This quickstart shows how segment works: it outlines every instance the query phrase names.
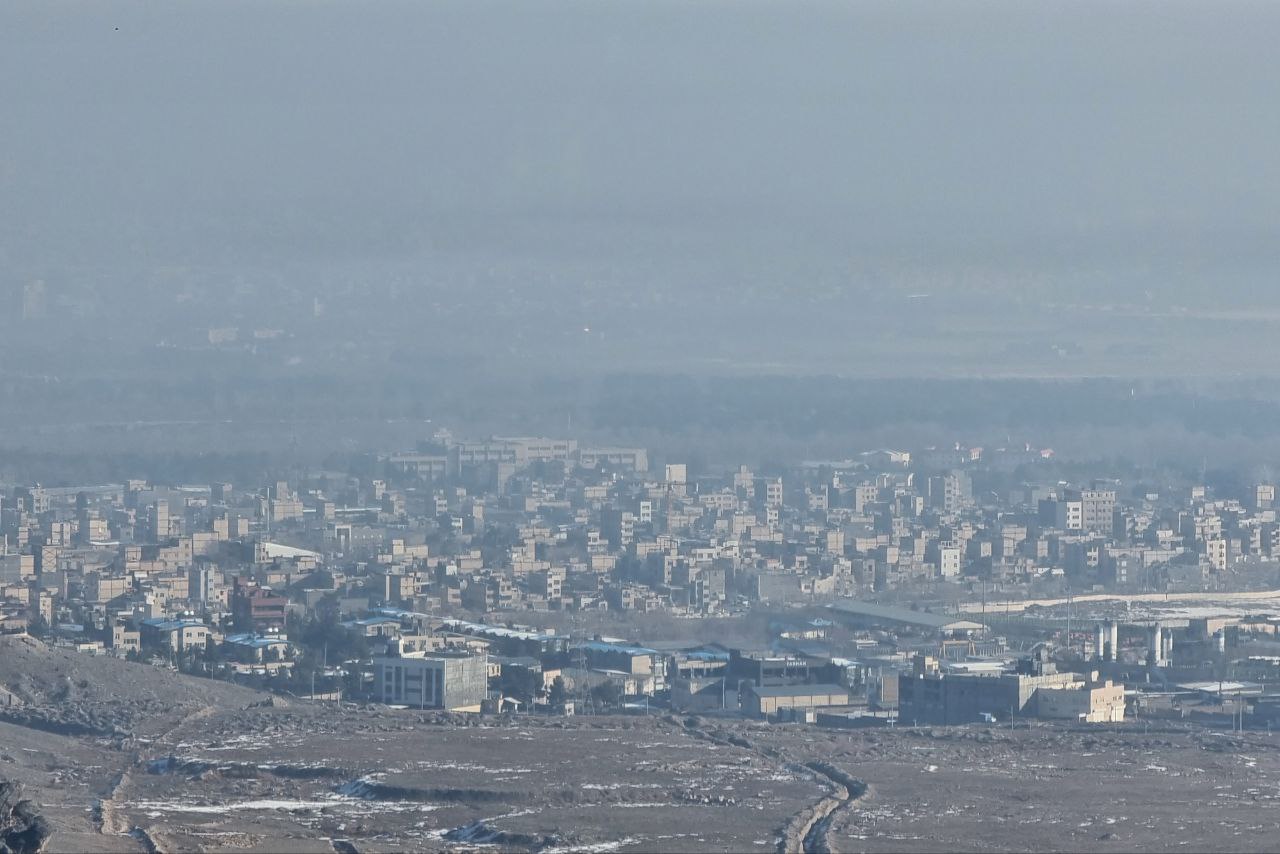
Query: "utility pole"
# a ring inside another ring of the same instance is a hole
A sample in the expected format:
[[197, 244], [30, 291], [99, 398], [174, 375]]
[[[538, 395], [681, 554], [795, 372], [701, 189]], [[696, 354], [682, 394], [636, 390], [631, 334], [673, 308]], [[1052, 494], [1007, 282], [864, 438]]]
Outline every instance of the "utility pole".
[[1070, 589], [1068, 588], [1067, 614], [1066, 619], [1066, 646], [1069, 653], [1071, 650], [1071, 615], [1072, 595]]
[[575, 612], [570, 621], [569, 652], [570, 668], [573, 672], [575, 701], [584, 709], [590, 709], [591, 714], [595, 713], [594, 699], [587, 684], [587, 664], [584, 646], [587, 636], [580, 612]]

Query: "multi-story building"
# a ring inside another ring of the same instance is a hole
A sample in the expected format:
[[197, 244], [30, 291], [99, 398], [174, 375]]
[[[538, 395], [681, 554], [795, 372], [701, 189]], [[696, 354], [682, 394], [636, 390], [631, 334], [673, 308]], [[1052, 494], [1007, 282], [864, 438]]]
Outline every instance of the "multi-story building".
[[[1075, 673], [1058, 673], [1051, 663], [1037, 659], [1023, 659], [1014, 672], [984, 668], [976, 671], [959, 667], [944, 673], [935, 659], [917, 654], [912, 671], [899, 676], [898, 693], [899, 720], [905, 723], [947, 725], [1038, 716], [1059, 718], [1066, 717], [1084, 722], [1118, 722], [1124, 720], [1124, 687], [1107, 682], [1096, 684]], [[1044, 713], [1040, 707], [1041, 698], [1044, 704]]]
[[951, 544], [939, 545], [938, 552], [938, 575], [943, 578], [953, 578], [961, 575], [963, 550], [957, 545]]
[[376, 656], [373, 660], [375, 679], [375, 697], [387, 704], [459, 712], [479, 712], [488, 694], [488, 654], [442, 651], [410, 653], [400, 656]]
[[234, 581], [230, 598], [230, 604], [236, 626], [241, 630], [262, 632], [268, 629], [279, 629], [284, 627], [288, 599], [272, 592], [270, 588], [263, 587], [243, 577], [237, 577]]
[[1092, 489], [1079, 491], [1078, 498], [1080, 505], [1080, 529], [1086, 532], [1111, 535], [1113, 528], [1117, 494], [1114, 490]]
[[589, 469], [595, 469], [604, 466], [641, 473], [648, 471], [648, 457], [646, 449], [638, 448], [581, 448], [578, 453], [578, 460], [581, 467]]

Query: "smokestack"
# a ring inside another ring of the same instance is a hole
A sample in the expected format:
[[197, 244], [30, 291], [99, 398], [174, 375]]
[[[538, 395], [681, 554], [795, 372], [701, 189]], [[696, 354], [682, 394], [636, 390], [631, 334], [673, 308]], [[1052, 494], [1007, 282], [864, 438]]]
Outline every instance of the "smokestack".
[[1108, 621], [1108, 627], [1109, 641], [1107, 647], [1107, 661], [1118, 661], [1118, 622], [1114, 621]]
[[1162, 642], [1163, 628], [1159, 622], [1152, 624], [1149, 628], [1148, 659], [1155, 666], [1162, 666], [1162, 655], [1163, 647]]
[[1095, 652], [1096, 658], [1100, 661], [1106, 660], [1104, 623], [1098, 622], [1095, 628]]

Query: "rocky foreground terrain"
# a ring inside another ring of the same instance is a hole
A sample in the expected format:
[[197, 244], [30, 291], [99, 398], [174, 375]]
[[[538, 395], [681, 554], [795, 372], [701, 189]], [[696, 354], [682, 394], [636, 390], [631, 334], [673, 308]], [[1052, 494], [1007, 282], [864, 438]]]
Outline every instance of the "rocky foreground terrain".
[[35, 641], [0, 637], [0, 682], [22, 705], [0, 711], [0, 787], [17, 818], [1, 825], [0, 849], [62, 851], [319, 851], [484, 850], [532, 852], [861, 850], [1273, 850], [1280, 803], [1280, 750], [1270, 737], [1178, 729], [1035, 727], [1014, 732], [990, 728], [842, 731], [687, 717], [480, 718], [293, 702], [156, 668], [48, 649]]
[[38, 806], [25, 797], [22, 785], [0, 780], [0, 854], [24, 854], [41, 850], [51, 833], [49, 824], [40, 813]]

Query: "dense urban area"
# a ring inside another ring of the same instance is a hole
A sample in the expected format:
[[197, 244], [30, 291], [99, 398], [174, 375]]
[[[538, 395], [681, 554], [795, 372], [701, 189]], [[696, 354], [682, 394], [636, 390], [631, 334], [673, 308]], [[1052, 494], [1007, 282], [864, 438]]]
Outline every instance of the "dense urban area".
[[311, 3], [294, 0], [2, 0], [0, 21], [0, 854], [400, 854], [546, 854], [1278, 851], [1280, 846], [1280, 167], [1280, 3], [861, 0], [393, 0]]
[[[593, 447], [568, 438], [456, 438], [442, 428], [410, 449], [365, 456], [350, 471], [296, 470], [270, 483], [157, 484], [142, 480], [83, 486], [6, 485], [0, 512], [0, 745], [0, 777], [26, 783], [3, 794], [11, 849], [130, 847], [195, 850], [229, 843], [342, 850], [489, 845], [515, 850], [953, 848], [981, 843], [954, 819], [913, 837], [899, 762], [911, 761], [911, 775], [983, 774], [994, 787], [1008, 768], [1048, 753], [1068, 786], [1095, 765], [1135, 753], [1149, 789], [1210, 771], [1184, 767], [1203, 756], [1235, 755], [1259, 778], [1277, 761], [1269, 736], [1280, 715], [1280, 532], [1274, 483], [1254, 483], [1234, 494], [1184, 478], [1094, 476], [1066, 483], [1051, 448], [956, 446], [864, 451], [846, 459], [718, 468], [657, 459], [645, 448]], [[1163, 845], [1173, 824], [1135, 837], [1131, 819], [1071, 817], [1071, 837], [1046, 835], [1044, 845]], [[73, 740], [75, 762], [30, 762], [42, 739]], [[548, 755], [581, 765], [555, 770], [556, 794], [532, 781]], [[1229, 841], [1264, 848], [1262, 830], [1245, 825]], [[735, 825], [725, 809], [750, 804], [762, 819]], [[1029, 829], [1022, 814], [1010, 819], [1010, 847]], [[688, 757], [691, 750], [715, 751], [724, 768]], [[1160, 823], [1157, 799], [1130, 809]], [[719, 813], [722, 830], [698, 829], [706, 810]], [[58, 788], [54, 804], [18, 796]], [[643, 810], [680, 808], [656, 825]], [[653, 837], [659, 825], [689, 833]]]

